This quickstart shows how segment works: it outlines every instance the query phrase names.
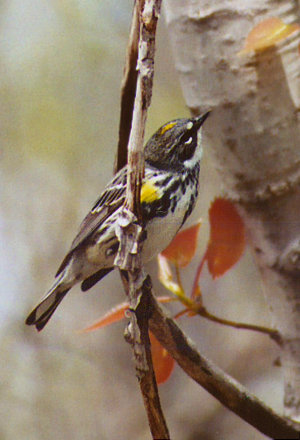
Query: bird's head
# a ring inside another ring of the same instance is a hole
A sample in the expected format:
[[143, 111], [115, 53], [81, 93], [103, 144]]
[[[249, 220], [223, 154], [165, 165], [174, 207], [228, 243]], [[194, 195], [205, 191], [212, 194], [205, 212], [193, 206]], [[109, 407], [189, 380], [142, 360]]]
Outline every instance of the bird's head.
[[150, 138], [145, 147], [145, 159], [148, 164], [159, 169], [179, 169], [183, 167], [193, 167], [196, 163], [200, 161], [202, 153], [201, 140], [201, 128], [204, 122], [207, 118], [210, 112], [194, 118], [178, 119], [168, 122], [158, 129], [156, 133]]

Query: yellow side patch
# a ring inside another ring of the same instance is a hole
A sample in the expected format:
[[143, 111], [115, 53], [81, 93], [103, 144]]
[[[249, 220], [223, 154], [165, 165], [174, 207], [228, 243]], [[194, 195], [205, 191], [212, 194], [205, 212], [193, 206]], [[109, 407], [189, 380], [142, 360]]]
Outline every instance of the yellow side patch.
[[142, 204], [143, 202], [147, 203], [151, 203], [159, 199], [161, 195], [160, 192], [159, 188], [156, 187], [155, 184], [150, 181], [143, 183], [141, 190], [140, 200]]
[[172, 122], [170, 123], [169, 123], [162, 127], [161, 132], [160, 130], [160, 135], [162, 135], [167, 131], [169, 130], [176, 125], [176, 122]]

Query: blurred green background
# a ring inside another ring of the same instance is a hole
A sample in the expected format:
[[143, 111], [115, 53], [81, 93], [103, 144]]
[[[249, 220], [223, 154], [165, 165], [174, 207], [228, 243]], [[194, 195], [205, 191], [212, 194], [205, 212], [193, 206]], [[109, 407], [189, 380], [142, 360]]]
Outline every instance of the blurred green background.
[[[76, 232], [79, 224], [112, 174], [118, 132], [120, 87], [133, 1], [59, 0], [1, 0], [0, 5], [0, 227], [1, 327], [0, 436], [0, 440], [104, 439], [149, 439], [150, 435], [136, 378], [130, 349], [123, 339], [124, 322], [88, 335], [77, 333], [125, 297], [116, 272], [85, 294], [75, 287], [61, 305], [44, 331], [40, 335], [23, 324], [27, 314], [50, 286], [54, 275]], [[181, 319], [181, 324], [196, 342], [200, 350], [276, 408], [281, 405], [280, 370], [272, 365], [276, 355], [276, 347], [266, 337], [222, 327], [199, 318]], [[172, 378], [160, 388], [163, 408], [174, 440], [211, 439], [260, 439], [265, 438], [225, 409], [213, 398], [188, 378], [176, 367]], [[268, 313], [263, 299], [258, 275], [247, 252], [241, 262], [220, 280], [213, 283], [206, 272], [201, 282], [206, 304], [211, 311], [228, 318], [270, 326]], [[159, 23], [153, 98], [148, 118], [146, 138], [167, 120], [188, 115], [174, 67], [166, 30], [162, 19]], [[221, 183], [209, 156], [209, 145], [206, 146], [202, 167], [200, 200], [189, 224], [201, 216], [204, 220], [199, 239], [199, 260], [208, 239], [207, 209], [214, 196], [220, 194]], [[157, 292], [166, 293], [156, 280], [156, 262], [148, 266]], [[198, 258], [183, 274], [185, 285], [189, 287]]]

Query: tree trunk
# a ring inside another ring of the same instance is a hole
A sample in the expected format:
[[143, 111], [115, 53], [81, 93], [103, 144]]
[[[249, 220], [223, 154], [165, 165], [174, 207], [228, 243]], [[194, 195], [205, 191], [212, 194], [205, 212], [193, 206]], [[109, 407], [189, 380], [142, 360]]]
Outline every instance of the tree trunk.
[[247, 35], [257, 23], [269, 17], [279, 17], [286, 23], [295, 22], [299, 17], [299, 4], [291, 0], [271, 1], [216, 0], [196, 2], [192, 0], [165, 0], [164, 5], [167, 24], [174, 52], [176, 66], [187, 105], [195, 115], [211, 107], [213, 111], [206, 128], [208, 140], [207, 147], [213, 150], [216, 163], [221, 175], [228, 196], [237, 203], [244, 220], [259, 269], [262, 275], [265, 293], [272, 315], [274, 324], [283, 336], [282, 359], [285, 381], [285, 408], [287, 415], [300, 421], [300, 186], [300, 160], [299, 111], [300, 97], [299, 78], [300, 74], [299, 31], [280, 44], [265, 51], [244, 56], [238, 56]]

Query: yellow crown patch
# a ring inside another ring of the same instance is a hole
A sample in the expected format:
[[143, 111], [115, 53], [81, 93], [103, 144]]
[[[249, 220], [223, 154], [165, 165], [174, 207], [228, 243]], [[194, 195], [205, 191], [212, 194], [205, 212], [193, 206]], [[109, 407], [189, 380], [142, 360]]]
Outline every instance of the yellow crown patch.
[[161, 132], [160, 130], [160, 135], [162, 135], [167, 131], [169, 130], [176, 125], [176, 122], [172, 122], [170, 123], [169, 123], [162, 127]]

